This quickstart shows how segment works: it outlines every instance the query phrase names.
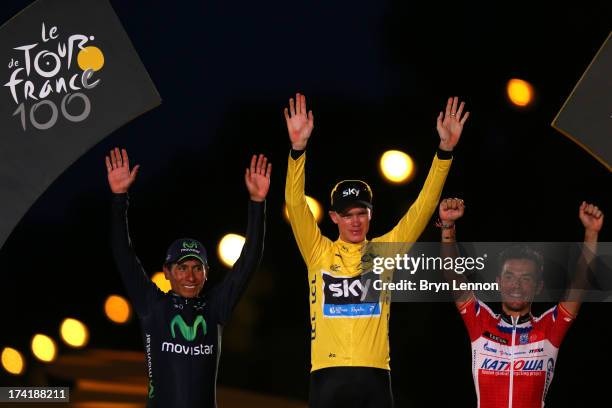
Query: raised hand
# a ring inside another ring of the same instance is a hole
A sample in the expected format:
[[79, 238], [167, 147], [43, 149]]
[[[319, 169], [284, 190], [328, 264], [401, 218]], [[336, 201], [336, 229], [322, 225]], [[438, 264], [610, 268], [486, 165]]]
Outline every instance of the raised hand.
[[290, 111], [286, 108], [284, 110], [284, 114], [291, 143], [294, 150], [301, 150], [305, 149], [308, 140], [311, 135], [314, 125], [314, 117], [312, 111], [307, 111], [306, 106], [306, 97], [298, 93], [296, 94], [295, 105], [292, 97], [289, 101]]
[[446, 224], [454, 223], [455, 221], [463, 216], [465, 207], [463, 200], [458, 198], [449, 198], [442, 200], [439, 206], [439, 216], [440, 220]]
[[457, 108], [458, 97], [452, 97], [448, 99], [445, 112], [440, 112], [437, 118], [437, 124], [436, 128], [440, 138], [440, 149], [451, 152], [458, 142], [460, 138], [464, 125], [471, 113], [467, 112], [463, 113], [465, 103], [461, 102]]
[[604, 216], [601, 210], [596, 206], [592, 204], [587, 203], [583, 201], [579, 208], [579, 217], [587, 233], [589, 232], [597, 234], [601, 230], [603, 223]]
[[110, 151], [110, 157], [106, 156], [105, 160], [108, 176], [109, 185], [113, 193], [118, 194], [126, 193], [135, 180], [140, 165], [136, 165], [130, 172], [129, 160], [126, 149], [119, 150], [119, 148], [116, 148]]
[[251, 200], [258, 202], [264, 201], [269, 190], [272, 163], [267, 163], [267, 158], [261, 153], [258, 158], [257, 155], [253, 155], [251, 160], [250, 167], [246, 169], [245, 176], [245, 183]]

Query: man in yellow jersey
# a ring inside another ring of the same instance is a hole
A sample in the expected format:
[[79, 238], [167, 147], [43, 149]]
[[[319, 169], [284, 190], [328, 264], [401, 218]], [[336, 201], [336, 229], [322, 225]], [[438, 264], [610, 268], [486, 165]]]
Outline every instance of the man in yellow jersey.
[[[343, 407], [385, 408], [393, 406], [390, 378], [388, 330], [390, 302], [363, 303], [366, 291], [361, 280], [362, 251], [368, 242], [366, 238], [372, 214], [372, 192], [367, 183], [359, 180], [340, 181], [332, 190], [330, 218], [338, 226], [339, 238], [333, 241], [322, 235], [305, 199], [305, 149], [314, 126], [313, 111], [307, 111], [305, 96], [298, 93], [284, 112], [292, 148], [289, 155], [285, 197], [290, 223], [301, 254], [307, 266], [310, 289], [311, 342], [311, 377], [309, 403], [312, 408]], [[418, 197], [398, 224], [387, 234], [373, 239], [372, 242], [416, 242], [436, 208], [452, 161], [452, 151], [460, 137], [469, 112], [463, 112], [464, 104], [455, 97], [448, 100], [445, 111], [438, 114], [437, 129], [440, 140], [439, 147], [424, 185]]]

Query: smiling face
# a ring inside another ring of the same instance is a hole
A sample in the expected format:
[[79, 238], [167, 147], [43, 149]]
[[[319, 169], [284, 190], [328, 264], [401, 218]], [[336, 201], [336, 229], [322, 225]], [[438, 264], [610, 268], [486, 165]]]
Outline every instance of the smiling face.
[[341, 213], [330, 211], [329, 214], [333, 222], [338, 225], [340, 239], [349, 243], [361, 243], [366, 239], [366, 235], [368, 231], [371, 217], [371, 210], [364, 207], [354, 207], [346, 210]]
[[183, 297], [188, 298], [196, 297], [200, 292], [206, 280], [206, 271], [201, 261], [195, 259], [189, 258], [178, 263], [171, 264], [170, 268], [164, 265], [164, 273], [166, 278], [170, 281], [172, 289], [175, 293]]
[[539, 294], [543, 286], [537, 264], [533, 260], [527, 259], [509, 259], [504, 262], [500, 275], [496, 278], [499, 285], [502, 299], [502, 308], [506, 314], [514, 316], [519, 316], [529, 312], [534, 297]]

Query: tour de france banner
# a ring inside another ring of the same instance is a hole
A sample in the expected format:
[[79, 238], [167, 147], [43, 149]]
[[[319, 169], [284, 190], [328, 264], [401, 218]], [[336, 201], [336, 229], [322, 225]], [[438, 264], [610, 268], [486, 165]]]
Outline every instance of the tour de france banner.
[[357, 274], [347, 275], [340, 263], [321, 269], [321, 279], [313, 279], [312, 283], [321, 287], [311, 287], [311, 292], [322, 294], [323, 313], [328, 316], [360, 316], [365, 314], [380, 313], [385, 304], [392, 302], [451, 302], [469, 298], [473, 295], [485, 302], [538, 302], [542, 303], [568, 301], [591, 302], [612, 302], [612, 242], [588, 243], [569, 243], [547, 242], [522, 243], [508, 242], [470, 242], [453, 244], [431, 243], [391, 243], [371, 242], [364, 246]]
[[38, 0], [0, 27], [0, 62], [4, 67], [0, 72], [2, 84], [0, 91], [0, 193], [2, 199], [0, 219], [0, 246], [2, 246], [15, 226], [33, 203], [60, 174], [89, 149], [119, 127], [161, 103], [160, 97], [155, 87], [108, 0]]
[[577, 144], [599, 161], [610, 171], [612, 171], [612, 113], [610, 109], [612, 102], [612, 31], [578, 82], [553, 121], [552, 126]]

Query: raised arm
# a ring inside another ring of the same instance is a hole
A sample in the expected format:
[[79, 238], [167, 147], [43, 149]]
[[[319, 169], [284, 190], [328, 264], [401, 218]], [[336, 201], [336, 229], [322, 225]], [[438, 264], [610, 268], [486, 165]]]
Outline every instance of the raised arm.
[[270, 188], [271, 165], [263, 154], [258, 157], [254, 155], [251, 160], [250, 167], [245, 170], [245, 182], [250, 198], [249, 203], [246, 239], [239, 258], [233, 266], [232, 271], [228, 273], [224, 280], [214, 290], [211, 299], [215, 304], [219, 320], [222, 324], [228, 321], [235, 306], [244, 292], [250, 278], [259, 265], [263, 254], [265, 230], [265, 199]]
[[[459, 255], [456, 243], [456, 221], [463, 216], [465, 208], [464, 201], [458, 198], [448, 198], [441, 201], [439, 208], [439, 221], [438, 226], [441, 230], [441, 256], [443, 259], [448, 258], [457, 258]], [[455, 303], [458, 309], [462, 309], [466, 302], [474, 297], [473, 291], [454, 291], [453, 294]], [[467, 282], [467, 278], [462, 274], [458, 274], [454, 269], [444, 269], [444, 275], [446, 280], [450, 283], [454, 282], [461, 283]]]
[[128, 190], [135, 180], [139, 168], [138, 164], [130, 171], [129, 159], [126, 150], [114, 148], [105, 159], [108, 176], [108, 183], [113, 193], [111, 217], [111, 245], [114, 259], [130, 298], [138, 315], [142, 317], [148, 315], [150, 300], [157, 289], [146, 274], [133, 248], [129, 232], [127, 213], [129, 204], [128, 197]]
[[462, 133], [463, 127], [469, 117], [470, 113], [469, 111], [464, 112], [465, 102], [461, 102], [458, 106], [458, 97], [452, 97], [448, 99], [444, 113], [440, 110], [437, 120], [436, 127], [440, 140], [439, 148], [442, 150], [451, 152], [458, 143]]
[[580, 254], [574, 279], [564, 301], [560, 302], [561, 306], [572, 315], [576, 316], [580, 308], [585, 291], [590, 287], [588, 276], [589, 270], [593, 263], [597, 251], [598, 235], [603, 225], [604, 216], [601, 210], [596, 206], [583, 201], [579, 208], [579, 218], [584, 228], [584, 241], [581, 254]]
[[312, 110], [307, 111], [305, 96], [298, 93], [296, 95], [296, 99], [290, 98], [289, 103], [289, 108], [284, 108], [284, 114], [291, 144], [294, 151], [303, 151], [306, 147], [308, 140], [311, 136], [314, 125], [314, 117]]
[[288, 166], [285, 190], [285, 201], [292, 230], [301, 254], [307, 265], [312, 265], [323, 251], [325, 246], [331, 245], [331, 241], [322, 235], [316, 221], [307, 204], [305, 193], [305, 164], [306, 156], [305, 149], [314, 127], [314, 117], [311, 110], [307, 113], [305, 96], [298, 93], [295, 100], [291, 98], [289, 102], [290, 106], [289, 111], [286, 107], [284, 111], [289, 137], [292, 147], [288, 161]]
[[430, 168], [427, 178], [418, 197], [397, 225], [388, 233], [373, 240], [380, 242], [401, 242], [410, 243], [416, 241], [428, 223], [438, 204], [441, 194], [452, 160], [452, 152], [461, 137], [463, 127], [469, 116], [469, 112], [464, 112], [465, 102], [458, 103], [458, 97], [449, 98], [444, 112], [440, 112], [437, 118], [436, 127], [440, 139], [438, 150]]

